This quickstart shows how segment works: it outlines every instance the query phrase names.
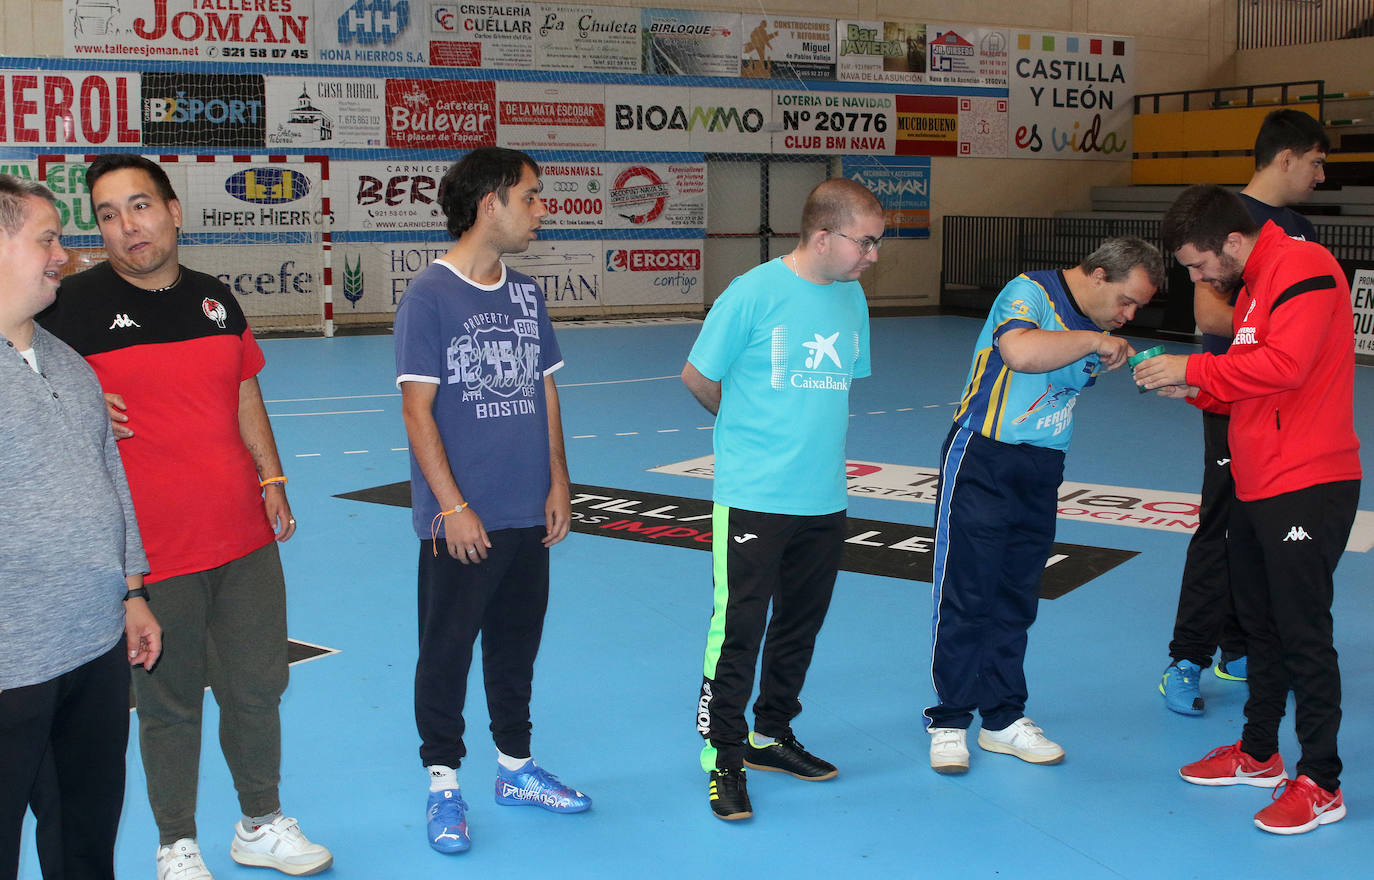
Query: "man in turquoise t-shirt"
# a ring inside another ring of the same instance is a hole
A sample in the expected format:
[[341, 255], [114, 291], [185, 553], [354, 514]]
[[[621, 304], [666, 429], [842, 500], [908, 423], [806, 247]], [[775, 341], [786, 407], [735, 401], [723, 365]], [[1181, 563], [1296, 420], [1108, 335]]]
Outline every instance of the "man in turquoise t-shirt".
[[[713, 539], [714, 602], [697, 711], [697, 729], [706, 740], [700, 762], [710, 774], [709, 800], [715, 816], [731, 821], [752, 816], [743, 767], [784, 772], [807, 781], [834, 778], [837, 768], [807, 752], [792, 734], [790, 723], [801, 711], [799, 696], [829, 604], [842, 553], [847, 502], [844, 447], [849, 418], [849, 388], [853, 379], [871, 375], [867, 302], [857, 278], [876, 261], [885, 222], [880, 204], [867, 188], [847, 179], [821, 182], [808, 196], [802, 212], [800, 244], [790, 253], [738, 276], [713, 305], [683, 372], [682, 379], [700, 403], [716, 416]], [[765, 624], [762, 677], [752, 733], [745, 722], [745, 712]]]

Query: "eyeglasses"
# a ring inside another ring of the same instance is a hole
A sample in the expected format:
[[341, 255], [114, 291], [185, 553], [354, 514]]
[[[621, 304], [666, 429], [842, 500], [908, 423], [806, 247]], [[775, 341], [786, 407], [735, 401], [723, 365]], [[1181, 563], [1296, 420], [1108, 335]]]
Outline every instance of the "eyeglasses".
[[875, 250], [880, 249], [883, 239], [879, 237], [873, 237], [869, 236], [858, 239], [852, 237], [840, 231], [826, 228], [823, 231], [839, 236], [854, 243], [858, 248], [860, 256], [866, 256]]

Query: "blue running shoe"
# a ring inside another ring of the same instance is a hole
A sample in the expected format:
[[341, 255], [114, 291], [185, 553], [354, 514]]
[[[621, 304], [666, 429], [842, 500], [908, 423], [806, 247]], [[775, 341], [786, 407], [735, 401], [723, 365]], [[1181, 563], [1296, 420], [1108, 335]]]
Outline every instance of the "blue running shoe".
[[517, 770], [508, 770], [498, 763], [498, 775], [495, 782], [495, 801], [501, 805], [535, 805], [557, 813], [578, 813], [591, 808], [591, 798], [561, 782], [557, 777], [537, 765], [530, 759]]
[[429, 792], [427, 812], [427, 832], [431, 847], [439, 852], [447, 854], [466, 852], [471, 846], [465, 814], [468, 807], [456, 788]]
[[1179, 714], [1196, 716], [1204, 713], [1204, 702], [1200, 695], [1199, 686], [1201, 667], [1187, 660], [1179, 660], [1166, 668], [1158, 688], [1163, 695], [1167, 708]]
[[1245, 655], [1229, 657], [1225, 653], [1213, 668], [1216, 677], [1225, 680], [1243, 682], [1247, 680], [1247, 660]]

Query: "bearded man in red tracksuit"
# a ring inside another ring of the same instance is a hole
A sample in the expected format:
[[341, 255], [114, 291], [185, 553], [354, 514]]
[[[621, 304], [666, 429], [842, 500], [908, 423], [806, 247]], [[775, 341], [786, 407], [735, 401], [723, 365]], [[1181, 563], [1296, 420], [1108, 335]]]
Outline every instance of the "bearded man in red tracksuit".
[[[1280, 834], [1301, 834], [1344, 817], [1337, 738], [1341, 717], [1340, 675], [1332, 633], [1333, 574], [1348, 539], [1359, 498], [1361, 467], [1353, 419], [1354, 339], [1350, 291], [1340, 264], [1319, 244], [1292, 239], [1271, 221], [1258, 228], [1237, 196], [1217, 186], [1199, 185], [1185, 190], [1167, 212], [1160, 228], [1165, 245], [1189, 269], [1193, 282], [1206, 281], [1223, 291], [1237, 290], [1232, 345], [1225, 355], [1160, 356], [1140, 363], [1134, 372], [1137, 383], [1171, 397], [1189, 397], [1201, 409], [1230, 414], [1229, 437], [1237, 500], [1229, 525], [1234, 603], [1249, 649], [1249, 695], [1242, 739], [1180, 769], [1183, 779], [1200, 785], [1286, 786], [1254, 819], [1258, 828]], [[1297, 778], [1289, 783], [1278, 748], [1278, 730], [1290, 688], [1296, 701], [1296, 731], [1302, 754], [1296, 766]]]

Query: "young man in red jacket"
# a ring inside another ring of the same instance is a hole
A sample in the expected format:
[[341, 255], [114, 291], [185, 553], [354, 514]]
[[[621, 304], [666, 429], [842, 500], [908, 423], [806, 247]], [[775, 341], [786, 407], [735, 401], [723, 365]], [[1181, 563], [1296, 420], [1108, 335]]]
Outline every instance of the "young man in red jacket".
[[[1205, 410], [1230, 414], [1229, 437], [1237, 500], [1230, 522], [1233, 596], [1249, 650], [1249, 695], [1242, 738], [1179, 770], [1184, 780], [1203, 785], [1287, 786], [1254, 820], [1260, 829], [1281, 834], [1303, 833], [1344, 817], [1337, 735], [1341, 718], [1340, 675], [1332, 637], [1333, 574], [1348, 539], [1359, 497], [1361, 466], [1353, 419], [1353, 319], [1349, 287], [1339, 263], [1319, 244], [1292, 239], [1270, 221], [1259, 229], [1238, 197], [1216, 185], [1197, 185], [1186, 189], [1165, 214], [1161, 229], [1164, 245], [1187, 267], [1194, 282], [1207, 281], [1220, 290], [1237, 290], [1232, 347], [1223, 355], [1161, 356], [1142, 362], [1135, 370], [1136, 383], [1170, 397], [1186, 397]], [[1302, 753], [1290, 783], [1278, 750], [1277, 733], [1290, 687], [1296, 700], [1296, 731]]]

